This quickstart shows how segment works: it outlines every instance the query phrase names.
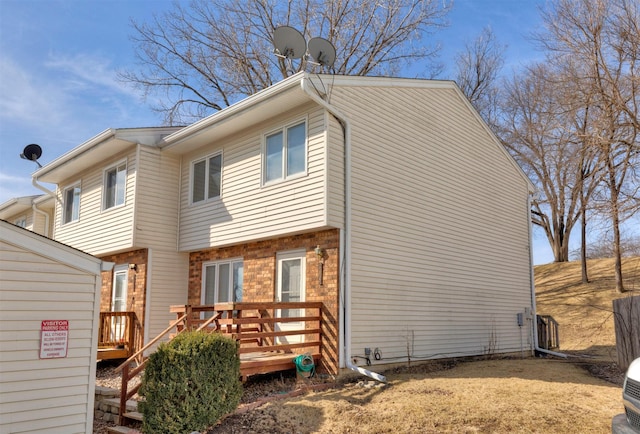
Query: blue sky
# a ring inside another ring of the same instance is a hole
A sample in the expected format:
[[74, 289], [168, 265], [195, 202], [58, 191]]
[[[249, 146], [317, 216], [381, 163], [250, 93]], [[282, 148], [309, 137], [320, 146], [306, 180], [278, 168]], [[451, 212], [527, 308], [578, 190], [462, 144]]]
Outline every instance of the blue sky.
[[[137, 92], [116, 80], [116, 71], [134, 65], [133, 46], [129, 40], [131, 19], [140, 22], [148, 21], [154, 13], [161, 13], [171, 8], [170, 0], [0, 0], [0, 204], [15, 197], [42, 193], [31, 185], [31, 174], [36, 168], [35, 164], [18, 158], [25, 145], [37, 142], [43, 149], [42, 164], [49, 162], [108, 128], [146, 127], [160, 125], [162, 120], [144, 104]], [[473, 40], [485, 26], [491, 26], [500, 43], [507, 45], [505, 71], [511, 71], [542, 56], [526, 38], [541, 25], [537, 7], [544, 0], [454, 0], [454, 7], [448, 18], [450, 25], [433, 36], [442, 46], [441, 59], [446, 69], [440, 78], [452, 78], [453, 56], [468, 42]], [[537, 230], [534, 234], [534, 263], [543, 263], [553, 261], [546, 239]]]

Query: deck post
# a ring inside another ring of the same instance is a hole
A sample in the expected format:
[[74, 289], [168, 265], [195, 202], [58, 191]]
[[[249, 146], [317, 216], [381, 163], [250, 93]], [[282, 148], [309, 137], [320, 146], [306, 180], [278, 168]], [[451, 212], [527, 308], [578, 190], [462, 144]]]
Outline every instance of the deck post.
[[119, 415], [118, 425], [124, 425], [125, 421], [123, 416], [126, 411], [127, 393], [129, 377], [129, 371], [130, 367], [129, 363], [125, 363], [122, 370], [121, 384], [120, 395], [120, 405], [118, 413]]
[[186, 329], [187, 331], [191, 331], [193, 327], [192, 321], [193, 323], [192, 313], [193, 315], [192, 305], [185, 305], [186, 321]]

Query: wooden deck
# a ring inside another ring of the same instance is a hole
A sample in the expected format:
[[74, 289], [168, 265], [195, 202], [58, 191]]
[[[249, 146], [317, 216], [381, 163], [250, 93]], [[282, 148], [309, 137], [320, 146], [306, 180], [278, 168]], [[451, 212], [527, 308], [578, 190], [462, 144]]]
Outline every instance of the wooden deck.
[[97, 361], [105, 360], [126, 359], [133, 355], [137, 349], [137, 337], [139, 334], [139, 326], [135, 312], [127, 311], [123, 312], [100, 312], [99, 335]]
[[[171, 311], [178, 317], [164, 331], [131, 356], [115, 370], [122, 371], [121, 409], [125, 408], [125, 403], [138, 391], [140, 384], [129, 388], [129, 381], [143, 372], [146, 362], [138, 363], [145, 351], [163, 339], [170, 338], [184, 331], [195, 330], [220, 333], [229, 336], [237, 341], [240, 360], [240, 373], [243, 381], [252, 375], [295, 369], [294, 359], [301, 354], [310, 354], [316, 365], [322, 360], [323, 338], [323, 302], [281, 303], [270, 303], [235, 303], [212, 305], [187, 305], [171, 306]], [[121, 423], [126, 423], [126, 418], [121, 414]]]
[[[240, 356], [241, 372], [242, 378], [246, 380], [249, 376], [259, 374], [264, 374], [295, 369], [294, 358], [299, 354], [288, 354], [273, 352], [263, 352], [257, 353], [244, 354]], [[313, 357], [316, 366], [322, 356], [318, 353], [309, 354]]]

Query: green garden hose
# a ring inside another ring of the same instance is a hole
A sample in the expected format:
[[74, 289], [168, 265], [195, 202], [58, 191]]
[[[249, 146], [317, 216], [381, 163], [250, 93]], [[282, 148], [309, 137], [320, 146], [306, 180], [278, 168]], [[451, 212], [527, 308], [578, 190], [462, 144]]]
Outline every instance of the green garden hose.
[[310, 354], [306, 353], [307, 354], [302, 354], [294, 358], [293, 361], [296, 367], [297, 373], [305, 377], [312, 377], [315, 373], [315, 366], [314, 361]]

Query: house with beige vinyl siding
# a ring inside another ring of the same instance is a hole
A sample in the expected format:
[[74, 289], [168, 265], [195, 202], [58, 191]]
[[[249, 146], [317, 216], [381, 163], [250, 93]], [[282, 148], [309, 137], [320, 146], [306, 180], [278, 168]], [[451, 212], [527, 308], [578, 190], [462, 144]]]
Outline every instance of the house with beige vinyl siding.
[[[185, 128], [150, 130], [140, 129], [108, 130], [33, 174], [37, 181], [57, 183], [55, 237], [116, 264], [113, 274], [103, 277], [103, 309], [124, 298], [114, 288], [118, 278], [127, 282], [127, 306], [143, 300], [145, 342], [167, 326], [170, 305], [214, 305], [233, 302], [237, 313], [243, 303], [321, 302], [323, 307], [321, 368], [335, 374], [345, 367], [374, 375], [360, 367], [422, 359], [519, 352], [534, 349], [529, 204], [533, 186], [452, 81], [318, 75], [299, 73]], [[305, 315], [304, 309], [275, 309], [277, 340], [300, 325], [294, 319]], [[292, 345], [303, 345], [307, 336], [300, 334]], [[111, 185], [125, 186], [114, 192]]]
[[[333, 354], [323, 354], [325, 367], [334, 373], [343, 368], [413, 360], [532, 350], [532, 300], [529, 199], [533, 186], [453, 82], [386, 78], [315, 75], [300, 73], [165, 138], [162, 150], [181, 159], [178, 251], [189, 252], [189, 304], [237, 301], [322, 301], [329, 315]], [[517, 313], [525, 314], [526, 324], [518, 325]], [[205, 176], [216, 181], [202, 188]]]
[[50, 196], [46, 195], [33, 195], [13, 198], [0, 205], [0, 219], [5, 220], [18, 226], [47, 237], [51, 236], [53, 228], [53, 213], [55, 205], [54, 199]]

